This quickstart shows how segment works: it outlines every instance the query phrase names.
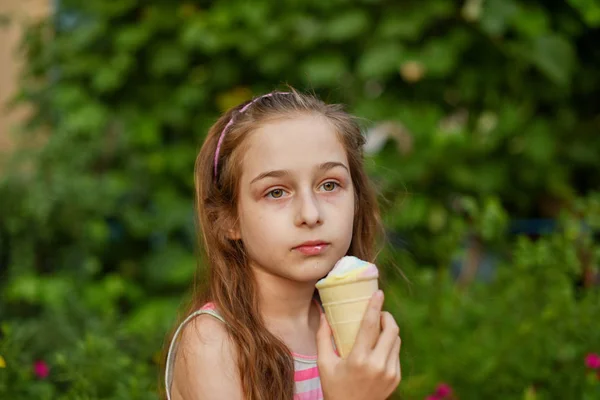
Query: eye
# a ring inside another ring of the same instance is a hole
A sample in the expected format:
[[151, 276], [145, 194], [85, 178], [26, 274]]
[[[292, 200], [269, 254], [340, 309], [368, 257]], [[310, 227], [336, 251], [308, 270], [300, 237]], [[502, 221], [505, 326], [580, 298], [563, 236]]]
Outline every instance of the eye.
[[283, 197], [283, 196], [285, 192], [283, 189], [275, 189], [266, 194], [269, 198], [269, 196], [276, 199]]
[[330, 192], [336, 189], [337, 185], [338, 186], [340, 185], [336, 182], [330, 181], [329, 182], [325, 182], [322, 186], [325, 191]]

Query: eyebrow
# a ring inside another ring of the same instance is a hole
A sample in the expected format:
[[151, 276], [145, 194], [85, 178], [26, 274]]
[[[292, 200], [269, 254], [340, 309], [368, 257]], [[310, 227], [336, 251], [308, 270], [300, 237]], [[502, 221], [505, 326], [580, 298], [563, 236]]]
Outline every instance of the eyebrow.
[[[291, 173], [287, 170], [275, 170], [271, 171], [268, 171], [260, 174], [249, 183], [252, 184], [260, 180], [271, 177], [272, 178], [280, 178], [289, 175]], [[341, 167], [345, 169], [350, 174], [348, 167], [340, 162], [331, 161], [320, 164], [317, 168], [318, 171], [327, 171], [336, 167]]]

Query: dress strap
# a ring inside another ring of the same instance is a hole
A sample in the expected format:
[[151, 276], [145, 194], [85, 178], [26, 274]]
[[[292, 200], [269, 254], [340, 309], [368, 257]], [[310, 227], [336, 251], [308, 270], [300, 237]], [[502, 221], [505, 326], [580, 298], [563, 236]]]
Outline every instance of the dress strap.
[[187, 323], [199, 315], [205, 314], [210, 315], [224, 323], [227, 323], [214, 307], [203, 308], [192, 313], [180, 324], [174, 334], [170, 344], [166, 362], [165, 375], [165, 387], [167, 399], [171, 400], [170, 392], [173, 379], [173, 371], [175, 358], [177, 350], [178, 340], [177, 340], [180, 333]]

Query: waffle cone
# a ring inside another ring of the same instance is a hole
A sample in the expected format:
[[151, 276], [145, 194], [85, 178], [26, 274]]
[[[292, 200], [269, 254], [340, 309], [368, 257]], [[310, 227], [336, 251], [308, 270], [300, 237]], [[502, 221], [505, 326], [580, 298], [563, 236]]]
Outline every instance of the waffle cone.
[[378, 277], [372, 277], [351, 282], [341, 283], [336, 283], [331, 285], [323, 284], [318, 287], [320, 297], [327, 319], [332, 330], [337, 350], [342, 358], [346, 358], [350, 352], [353, 346], [366, 309], [372, 296], [378, 289]]

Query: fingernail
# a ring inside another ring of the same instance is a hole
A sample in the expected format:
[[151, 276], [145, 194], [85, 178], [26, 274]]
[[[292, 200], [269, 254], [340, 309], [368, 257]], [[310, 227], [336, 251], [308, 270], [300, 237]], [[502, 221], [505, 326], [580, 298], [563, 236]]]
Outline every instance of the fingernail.
[[383, 296], [383, 292], [382, 290], [378, 290], [375, 294], [377, 300], [379, 300], [383, 299], [384, 295]]

